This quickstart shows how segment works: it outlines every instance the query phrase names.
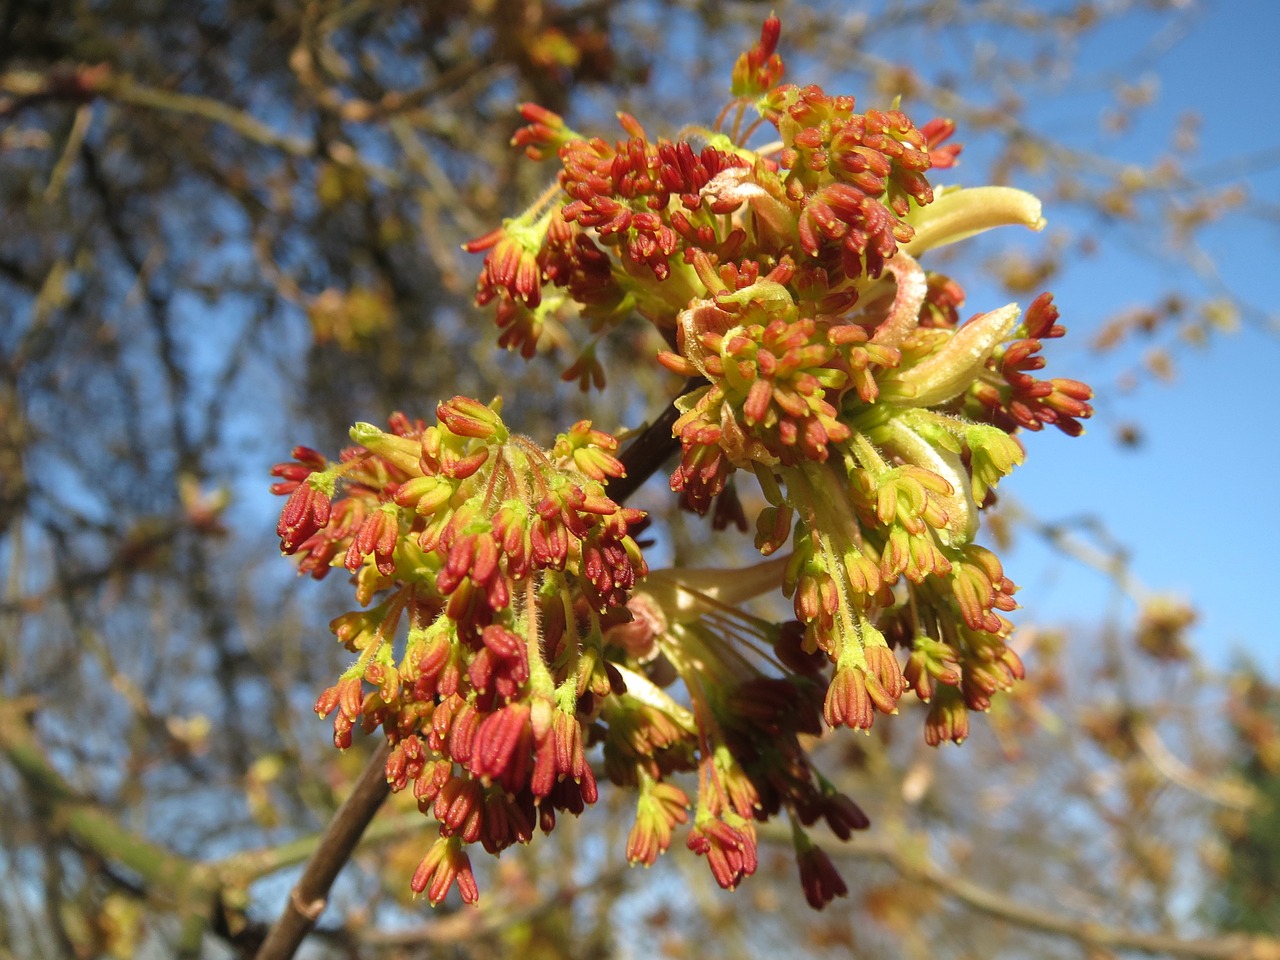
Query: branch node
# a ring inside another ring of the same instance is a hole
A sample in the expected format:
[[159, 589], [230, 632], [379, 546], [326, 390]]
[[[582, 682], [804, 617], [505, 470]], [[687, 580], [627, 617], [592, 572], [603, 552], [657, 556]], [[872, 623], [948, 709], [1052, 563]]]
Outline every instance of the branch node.
[[315, 922], [323, 912], [327, 904], [327, 899], [320, 897], [306, 902], [299, 888], [295, 886], [290, 893], [290, 902], [294, 909], [308, 921]]

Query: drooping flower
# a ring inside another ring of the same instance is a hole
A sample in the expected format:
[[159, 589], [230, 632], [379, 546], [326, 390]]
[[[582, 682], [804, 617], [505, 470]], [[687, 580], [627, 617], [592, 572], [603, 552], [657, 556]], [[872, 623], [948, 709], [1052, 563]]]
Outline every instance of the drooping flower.
[[433, 906], [442, 902], [455, 882], [464, 903], [475, 903], [478, 898], [478, 891], [468, 856], [457, 837], [441, 837], [417, 867], [410, 886], [416, 894], [426, 893], [428, 900]]
[[814, 910], [820, 910], [837, 897], [847, 896], [848, 888], [826, 852], [816, 845], [800, 827], [793, 822], [793, 836], [799, 870], [801, 887], [807, 902]]

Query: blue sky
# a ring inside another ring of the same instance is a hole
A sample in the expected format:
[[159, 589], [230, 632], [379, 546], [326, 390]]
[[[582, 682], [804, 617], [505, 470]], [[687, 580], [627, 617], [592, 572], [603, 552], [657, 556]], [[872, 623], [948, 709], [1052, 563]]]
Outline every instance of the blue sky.
[[[1280, 311], [1271, 296], [1280, 260], [1280, 67], [1280, 4], [1227, 1], [1207, 5], [1161, 39], [1172, 45], [1149, 69], [1159, 80], [1158, 98], [1123, 136], [1081, 135], [1078, 142], [1117, 160], [1143, 162], [1166, 151], [1178, 115], [1191, 110], [1201, 115], [1200, 150], [1186, 164], [1187, 171], [1220, 183], [1242, 182], [1255, 202], [1270, 207], [1270, 218], [1232, 216], [1230, 226], [1205, 233], [1205, 248], [1218, 263], [1224, 285], [1253, 307], [1238, 332], [1178, 354], [1176, 381], [1166, 385], [1147, 380], [1131, 392], [1116, 389], [1117, 366], [1080, 351], [1081, 342], [1108, 316], [1174, 284], [1206, 292], [1182, 258], [1162, 255], [1159, 239], [1117, 227], [1117, 236], [1104, 238], [1103, 254], [1079, 263], [1051, 284], [1076, 345], [1050, 354], [1050, 371], [1089, 380], [1099, 395], [1099, 415], [1084, 438], [1074, 441], [1048, 434], [1028, 437], [1029, 461], [1008, 483], [1008, 491], [1048, 522], [1093, 515], [1129, 553], [1131, 572], [1151, 590], [1187, 595], [1202, 615], [1195, 637], [1207, 661], [1224, 665], [1229, 650], [1245, 649], [1274, 675], [1280, 671], [1280, 639], [1271, 627], [1270, 595], [1280, 487], [1280, 434], [1270, 389], [1280, 371]], [[1082, 624], [1093, 622], [1105, 611], [1110, 591], [1104, 578], [1026, 542], [1007, 562], [1038, 618], [1060, 618]], [[1152, 37], [1150, 17], [1128, 16], [1102, 31], [1081, 47], [1083, 69], [1120, 70], [1135, 66]], [[1113, 436], [1121, 422], [1139, 424], [1144, 440], [1137, 450], [1122, 449]], [[1078, 227], [1078, 217], [1047, 204], [1049, 224]], [[1088, 95], [1080, 98], [1081, 117], [1088, 115]], [[1132, 82], [1142, 77], [1116, 72]]]

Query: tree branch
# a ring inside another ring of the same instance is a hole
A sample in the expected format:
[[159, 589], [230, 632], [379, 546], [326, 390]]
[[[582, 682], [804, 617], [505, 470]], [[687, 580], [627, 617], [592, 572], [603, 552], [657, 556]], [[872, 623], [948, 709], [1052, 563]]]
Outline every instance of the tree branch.
[[85, 799], [60, 775], [36, 741], [29, 722], [30, 703], [0, 700], [0, 751], [32, 792], [32, 802], [40, 807], [47, 832], [122, 868], [141, 878], [148, 898], [175, 909], [184, 920], [181, 946], [186, 954], [197, 946], [208, 921], [218, 893], [215, 877], [205, 868], [137, 835], [92, 801]]
[[[313, 140], [280, 132], [244, 111], [215, 98], [144, 86], [126, 76], [113, 74], [107, 65], [77, 67], [74, 71], [54, 71], [47, 75], [31, 71], [14, 71], [0, 75], [0, 93], [10, 97], [0, 97], [0, 117], [12, 116], [26, 108], [50, 100], [84, 104], [99, 97], [124, 105], [200, 118], [227, 128], [245, 140], [299, 158], [315, 157], [320, 152]], [[349, 144], [335, 142], [327, 145], [328, 158], [341, 165], [357, 167], [373, 179], [388, 186], [400, 186], [400, 178], [391, 170], [367, 161]]]
[[[327, 833], [317, 832], [276, 845], [232, 853], [212, 865], [211, 869], [225, 887], [236, 890], [247, 888], [253, 881], [289, 867], [307, 862], [316, 853]], [[400, 838], [421, 831], [422, 817], [418, 810], [380, 819], [366, 828], [361, 839], [361, 845]]]
[[126, 104], [199, 117], [228, 127], [246, 139], [291, 155], [303, 157], [314, 155], [314, 145], [308, 140], [282, 134], [248, 114], [216, 99], [142, 86], [125, 76], [115, 75], [107, 65], [82, 66], [69, 70], [56, 70], [46, 74], [34, 71], [18, 70], [0, 75], [0, 92], [14, 98], [0, 104], [0, 116], [14, 114], [26, 107], [48, 100], [59, 100], [84, 103], [101, 96]]
[[929, 860], [913, 853], [920, 846], [901, 842], [901, 838], [885, 838], [872, 844], [861, 838], [847, 845], [829, 847], [829, 854], [844, 859], [869, 860], [883, 862], [908, 881], [931, 887], [974, 911], [1025, 929], [1068, 938], [1085, 947], [1135, 951], [1153, 955], [1190, 960], [1280, 960], [1280, 940], [1269, 937], [1232, 933], [1210, 938], [1184, 939], [1175, 935], [1137, 931], [1097, 923], [1018, 902], [1001, 892], [987, 888], [945, 870]]
[[[615, 502], [622, 503], [632, 496], [679, 448], [678, 441], [672, 436], [672, 426], [681, 414], [672, 401], [658, 418], [644, 428], [638, 437], [621, 453], [620, 458], [627, 471], [624, 477], [614, 480], [608, 485], [608, 493]], [[705, 381], [692, 379], [684, 385], [681, 394], [687, 393]]]
[[350, 795], [335, 814], [297, 884], [291, 890], [286, 906], [256, 954], [257, 960], [286, 960], [292, 956], [325, 908], [330, 888], [357, 845], [364, 831], [390, 792], [385, 773], [386, 762], [390, 752], [389, 742], [384, 739], [367, 763]]

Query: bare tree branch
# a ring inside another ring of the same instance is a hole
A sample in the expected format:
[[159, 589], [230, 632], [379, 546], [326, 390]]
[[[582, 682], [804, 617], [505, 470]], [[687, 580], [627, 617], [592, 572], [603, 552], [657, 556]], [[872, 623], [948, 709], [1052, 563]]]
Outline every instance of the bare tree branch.
[[[1280, 960], [1280, 940], [1271, 937], [1230, 934], [1209, 938], [1185, 939], [1175, 935], [1131, 930], [1107, 925], [1019, 902], [1002, 892], [990, 889], [942, 868], [916, 852], [925, 849], [925, 842], [913, 843], [882, 835], [872, 842], [861, 836], [845, 846], [833, 846], [829, 852], [842, 859], [875, 861], [886, 864], [907, 881], [930, 887], [976, 912], [1032, 931], [1069, 938], [1084, 947], [1134, 951], [1146, 954], [1191, 960]], [[789, 832], [770, 831], [769, 838], [790, 841]]]
[[148, 897], [159, 904], [173, 909], [184, 919], [181, 949], [188, 953], [197, 946], [217, 898], [216, 880], [209, 870], [143, 838], [119, 822], [97, 804], [79, 795], [55, 768], [36, 741], [29, 722], [30, 702], [0, 700], [0, 750], [31, 791], [32, 802], [42, 808], [47, 832], [122, 867], [141, 878]]
[[335, 814], [297, 884], [290, 891], [288, 902], [256, 955], [257, 960], [282, 960], [292, 957], [325, 908], [330, 888], [357, 845], [364, 831], [391, 791], [384, 771], [390, 751], [389, 743], [384, 740], [368, 761], [351, 794]]

